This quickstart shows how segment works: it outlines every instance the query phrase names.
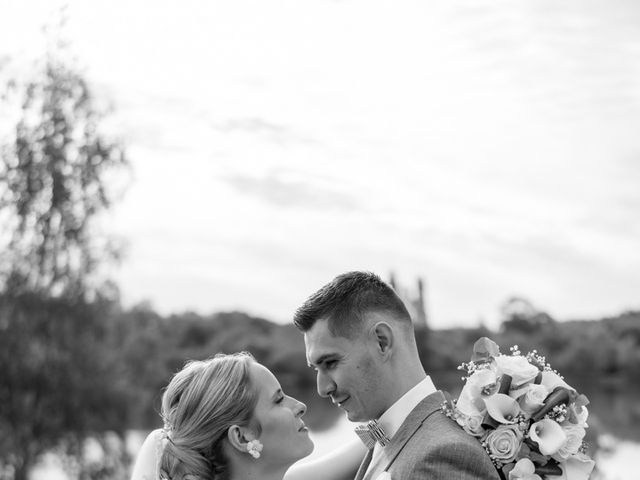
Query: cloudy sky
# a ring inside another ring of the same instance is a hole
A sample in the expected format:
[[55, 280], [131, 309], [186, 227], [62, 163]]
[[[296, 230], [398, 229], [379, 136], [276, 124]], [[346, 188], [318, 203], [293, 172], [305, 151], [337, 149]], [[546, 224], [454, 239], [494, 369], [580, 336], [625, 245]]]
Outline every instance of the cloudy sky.
[[[511, 295], [523, 295], [558, 319], [593, 318], [640, 306], [640, 4], [632, 0], [572, 1], [488, 1], [268, 0], [198, 1], [68, 1], [66, 34], [78, 59], [100, 98], [110, 99], [115, 109], [110, 125], [125, 142], [134, 173], [127, 193], [109, 219], [110, 229], [128, 240], [128, 255], [116, 273], [127, 305], [147, 299], [161, 312], [241, 309], [279, 321], [288, 321], [297, 305], [334, 275], [350, 269], [374, 270], [386, 278], [391, 271], [409, 288], [420, 275], [428, 284], [428, 311], [433, 327], [498, 323], [500, 305]], [[25, 72], [45, 48], [41, 27], [54, 16], [59, 1], [0, 0], [0, 56], [12, 72]]]

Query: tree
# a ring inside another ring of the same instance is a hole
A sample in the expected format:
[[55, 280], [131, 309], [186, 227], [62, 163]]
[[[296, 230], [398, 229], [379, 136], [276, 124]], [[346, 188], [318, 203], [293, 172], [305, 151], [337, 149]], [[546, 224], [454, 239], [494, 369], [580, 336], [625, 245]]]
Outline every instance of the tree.
[[116, 306], [117, 292], [104, 276], [101, 267], [116, 258], [118, 251], [112, 239], [100, 232], [98, 221], [114, 200], [109, 189], [109, 176], [127, 165], [122, 146], [106, 137], [99, 128], [104, 117], [87, 82], [60, 49], [49, 52], [43, 67], [31, 81], [0, 98], [4, 104], [1, 113], [17, 112], [13, 130], [5, 134], [1, 145], [0, 180], [0, 431], [0, 478], [5, 464], [12, 466], [15, 480], [23, 480], [39, 455], [54, 447], [66, 450], [79, 458], [84, 439], [111, 430], [123, 429], [126, 421], [126, 392], [110, 320]]
[[108, 237], [99, 234], [96, 223], [100, 213], [108, 209], [112, 201], [105, 179], [111, 172], [126, 165], [123, 148], [103, 135], [98, 128], [104, 114], [97, 109], [89, 85], [75, 67], [60, 52], [49, 54], [41, 74], [25, 86], [20, 105], [20, 115], [13, 133], [1, 149], [2, 159], [0, 166], [0, 219], [3, 223], [4, 244], [0, 256], [0, 285], [12, 291], [36, 291], [52, 295], [76, 296], [91, 293], [95, 287], [95, 276], [104, 260], [117, 258], [118, 251]]
[[546, 313], [537, 309], [530, 301], [521, 297], [514, 296], [509, 298], [501, 307], [502, 319], [502, 328], [503, 332], [517, 332], [525, 335], [533, 333], [555, 324], [554, 319]]
[[112, 303], [108, 301], [85, 302], [62, 298], [47, 298], [35, 293], [24, 293], [13, 295], [2, 293], [0, 297], [0, 428], [0, 463], [13, 465], [16, 480], [26, 479], [29, 467], [38, 459], [39, 455], [53, 448], [80, 457], [83, 438], [94, 435], [99, 436], [108, 429], [123, 434], [125, 425], [128, 394], [117, 355], [110, 340], [109, 316]]

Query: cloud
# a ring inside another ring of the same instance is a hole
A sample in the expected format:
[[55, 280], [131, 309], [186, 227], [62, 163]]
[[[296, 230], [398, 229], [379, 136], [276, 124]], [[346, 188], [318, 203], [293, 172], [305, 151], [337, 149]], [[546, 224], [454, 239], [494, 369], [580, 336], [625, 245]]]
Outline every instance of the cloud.
[[249, 117], [247, 118], [235, 118], [219, 123], [212, 123], [212, 128], [224, 134], [237, 133], [247, 133], [256, 136], [264, 137], [269, 141], [277, 144], [281, 146], [292, 143], [313, 144], [318, 144], [318, 141], [310, 137], [298, 133], [287, 127], [256, 117]]
[[316, 184], [294, 177], [284, 172], [271, 172], [262, 177], [240, 174], [234, 175], [223, 179], [242, 194], [253, 195], [259, 199], [279, 207], [304, 207], [319, 210], [338, 209], [342, 211], [352, 211], [361, 209], [358, 201], [352, 196], [329, 186]]

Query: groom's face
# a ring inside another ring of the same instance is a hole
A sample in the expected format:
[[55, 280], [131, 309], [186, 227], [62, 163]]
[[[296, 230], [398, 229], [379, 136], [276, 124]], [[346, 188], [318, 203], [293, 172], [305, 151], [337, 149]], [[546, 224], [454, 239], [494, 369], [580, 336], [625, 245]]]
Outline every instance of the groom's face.
[[332, 402], [344, 410], [351, 421], [365, 421], [379, 417], [386, 409], [382, 402], [380, 385], [381, 381], [380, 364], [365, 332], [353, 339], [333, 335], [328, 329], [327, 320], [319, 320], [304, 335], [308, 365], [316, 370], [317, 378], [317, 389], [320, 396], [331, 398]]

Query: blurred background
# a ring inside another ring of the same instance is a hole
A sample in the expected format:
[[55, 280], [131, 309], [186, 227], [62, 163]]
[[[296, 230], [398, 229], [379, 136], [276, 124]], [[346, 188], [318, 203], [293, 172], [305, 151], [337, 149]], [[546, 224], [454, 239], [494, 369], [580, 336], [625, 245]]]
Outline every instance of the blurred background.
[[599, 468], [593, 476], [603, 480], [633, 479], [640, 446], [640, 137], [640, 4], [629, 0], [592, 1], [331, 1], [72, 1], [0, 0], [0, 451], [0, 479], [125, 479], [145, 434], [161, 425], [158, 413], [161, 389], [186, 360], [220, 353], [247, 349], [276, 373], [286, 391], [306, 402], [317, 455], [352, 436], [343, 414], [316, 395], [314, 373], [306, 367], [302, 337], [290, 323], [292, 314], [308, 295], [339, 273], [354, 269], [375, 271], [395, 286], [413, 315], [423, 363], [439, 387], [457, 393], [462, 385], [456, 366], [469, 359], [476, 338], [490, 335], [506, 353], [511, 345], [538, 350], [573, 386], [590, 397], [589, 445]]

